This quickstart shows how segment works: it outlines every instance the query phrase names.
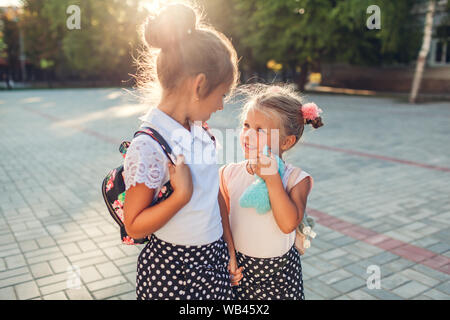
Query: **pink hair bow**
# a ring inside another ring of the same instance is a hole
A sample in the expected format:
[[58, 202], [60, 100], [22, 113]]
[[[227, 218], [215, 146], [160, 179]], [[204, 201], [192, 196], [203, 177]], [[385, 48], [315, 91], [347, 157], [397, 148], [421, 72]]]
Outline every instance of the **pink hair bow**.
[[313, 120], [317, 118], [321, 112], [324, 112], [314, 103], [308, 103], [304, 105], [301, 108], [302, 115], [305, 121], [308, 120]]

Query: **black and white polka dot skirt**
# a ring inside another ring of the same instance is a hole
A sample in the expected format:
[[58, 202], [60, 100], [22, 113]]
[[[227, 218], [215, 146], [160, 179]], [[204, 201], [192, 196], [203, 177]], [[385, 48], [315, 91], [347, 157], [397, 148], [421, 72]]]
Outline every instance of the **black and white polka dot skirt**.
[[136, 291], [138, 300], [219, 300], [233, 300], [233, 292], [231, 287], [230, 276], [227, 268], [229, 261], [229, 255], [226, 243], [222, 238], [210, 244], [199, 246], [189, 246], [175, 245], [164, 241], [152, 235], [150, 240], [141, 252], [138, 258], [137, 269]]
[[238, 286], [234, 286], [233, 289], [237, 300], [304, 300], [302, 273], [300, 255], [294, 245], [287, 253], [280, 257], [266, 258], [258, 258], [247, 256], [237, 251], [237, 261], [239, 267], [244, 267], [243, 273], [243, 277]]

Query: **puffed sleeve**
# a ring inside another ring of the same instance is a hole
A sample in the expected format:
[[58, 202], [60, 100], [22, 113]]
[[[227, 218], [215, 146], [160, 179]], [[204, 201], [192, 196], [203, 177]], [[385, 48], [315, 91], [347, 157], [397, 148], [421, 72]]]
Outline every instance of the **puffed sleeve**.
[[144, 183], [149, 189], [157, 189], [161, 187], [164, 181], [166, 174], [168, 174], [167, 161], [168, 161], [166, 156], [162, 150], [160, 145], [150, 137], [145, 135], [141, 135], [133, 139], [127, 151], [124, 163], [124, 181], [127, 190], [138, 183]]

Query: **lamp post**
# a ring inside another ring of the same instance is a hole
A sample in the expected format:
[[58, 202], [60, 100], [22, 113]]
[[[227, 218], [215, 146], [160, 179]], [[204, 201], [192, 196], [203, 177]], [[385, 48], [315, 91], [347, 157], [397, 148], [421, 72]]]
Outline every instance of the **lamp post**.
[[16, 11], [15, 22], [17, 23], [19, 32], [19, 60], [20, 64], [22, 81], [25, 82], [27, 78], [26, 67], [26, 58], [24, 40], [24, 36], [23, 31], [20, 25], [20, 15], [22, 12], [21, 8], [18, 8], [14, 11]]
[[[22, 78], [23, 83], [27, 80], [26, 65], [26, 58], [24, 40], [24, 34], [22, 29], [20, 25], [20, 23], [18, 23], [19, 33], [19, 50], [20, 54], [19, 57], [21, 68]], [[17, 11], [18, 15], [18, 19], [19, 21], [19, 17], [22, 12], [23, 11], [19, 8]]]

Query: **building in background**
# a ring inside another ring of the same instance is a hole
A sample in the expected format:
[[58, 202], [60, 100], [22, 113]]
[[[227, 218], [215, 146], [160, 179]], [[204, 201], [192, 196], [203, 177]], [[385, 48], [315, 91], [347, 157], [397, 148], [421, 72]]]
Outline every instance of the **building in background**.
[[[322, 86], [327, 86], [343, 88], [362, 89], [384, 92], [396, 92], [407, 93], [410, 91], [415, 69], [415, 60], [408, 65], [384, 66], [357, 66], [345, 64], [326, 64], [322, 65]], [[420, 89], [420, 93], [440, 95], [450, 93], [450, 17], [448, 11], [448, 0], [436, 0], [436, 9], [433, 26], [433, 33], [430, 51], [427, 58], [427, 62]], [[419, 15], [420, 19], [424, 21], [427, 8], [427, 1], [413, 9], [413, 13]]]

